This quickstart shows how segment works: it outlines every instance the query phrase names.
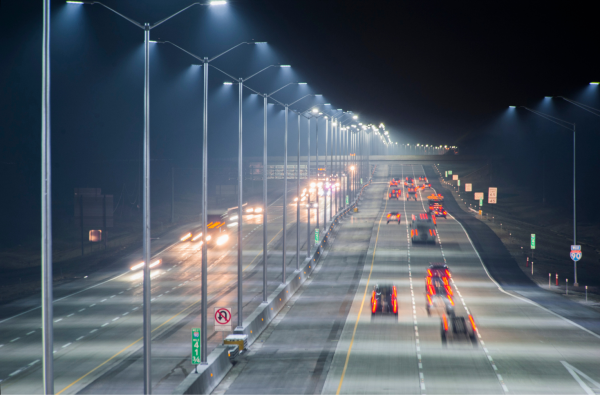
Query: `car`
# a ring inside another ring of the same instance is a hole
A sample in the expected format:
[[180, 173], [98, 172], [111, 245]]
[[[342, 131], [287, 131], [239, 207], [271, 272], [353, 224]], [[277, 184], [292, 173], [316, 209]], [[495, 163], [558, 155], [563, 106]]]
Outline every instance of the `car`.
[[389, 186], [391, 187], [394, 186], [398, 186], [398, 180], [392, 179], [390, 182]]
[[414, 186], [415, 182], [413, 177], [406, 177], [405, 180], [404, 184], [406, 187], [410, 186]]
[[422, 185], [422, 189], [432, 189], [431, 183], [426, 182]]
[[443, 263], [444, 262], [440, 262], [438, 263], [430, 263], [430, 264], [427, 270], [428, 272], [428, 276], [432, 277], [433, 276], [451, 278], [451, 274], [447, 264]]
[[400, 198], [402, 190], [400, 189], [391, 189], [388, 195], [389, 199], [395, 198], [398, 199]]
[[478, 345], [476, 334], [477, 330], [473, 317], [469, 314], [467, 318], [463, 316], [455, 316], [455, 315], [448, 317], [442, 314], [440, 328], [442, 344], [445, 347], [448, 340], [460, 340], [461, 337], [470, 340], [475, 349]]
[[440, 315], [446, 314], [450, 316], [454, 316], [454, 309], [453, 292], [447, 278], [426, 276], [425, 280], [426, 296], [426, 310], [428, 315], [431, 315], [432, 310], [441, 311]]
[[421, 182], [427, 183], [428, 181], [427, 177], [423, 176], [421, 176], [417, 179]]
[[416, 196], [417, 192], [417, 188], [413, 186], [412, 187], [408, 186], [407, 189], [406, 199], [407, 201], [411, 199], [411, 198], [415, 200], [416, 202], [417, 198]]
[[437, 233], [435, 228], [436, 224], [435, 218], [426, 213], [421, 213], [418, 215], [412, 215], [411, 230], [411, 243], [428, 243], [435, 244], [436, 242]]
[[401, 222], [401, 213], [397, 212], [391, 212], [387, 214], [387, 223], [388, 225], [390, 221], [397, 221], [398, 224], [402, 223]]
[[[226, 219], [224, 215], [215, 215], [209, 214], [207, 217], [207, 231], [206, 242], [209, 247], [220, 247], [228, 244], [230, 237], [230, 231], [226, 225]], [[183, 242], [197, 242], [202, 243], [202, 227], [200, 226], [192, 229], [184, 234], [180, 239]]]
[[389, 284], [378, 284], [373, 287], [371, 302], [371, 311], [372, 315], [379, 313], [386, 314], [384, 313], [398, 315], [398, 310], [397, 289], [395, 285]]
[[447, 211], [443, 208], [444, 198], [441, 194], [433, 194], [428, 196], [429, 210], [432, 216], [438, 217], [442, 217], [447, 218]]

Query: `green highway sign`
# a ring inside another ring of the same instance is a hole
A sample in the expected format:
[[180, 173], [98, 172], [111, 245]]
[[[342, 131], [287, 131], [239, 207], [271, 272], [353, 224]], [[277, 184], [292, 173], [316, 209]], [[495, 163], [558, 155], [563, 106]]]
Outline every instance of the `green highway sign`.
[[458, 185], [460, 188], [461, 183], [460, 185], [460, 180], [456, 180], [458, 181]]
[[361, 186], [363, 183], [363, 179], [361, 176], [360, 181]]
[[315, 243], [319, 243], [319, 230], [317, 227], [315, 230]]
[[448, 175], [448, 171], [445, 171], [445, 176], [447, 179]]
[[193, 365], [197, 365], [201, 363], [201, 345], [200, 347], [201, 339], [201, 329], [199, 328], [192, 328], [192, 363]]
[[483, 204], [483, 199], [479, 199], [479, 206], [481, 207]]
[[531, 245], [530, 243], [531, 249], [535, 249], [536, 247], [536, 236], [535, 234], [531, 234]]
[[452, 175], [452, 171], [450, 169], [448, 172], [449, 175]]
[[346, 195], [346, 205], [350, 204], [349, 203], [349, 197], [350, 196]]

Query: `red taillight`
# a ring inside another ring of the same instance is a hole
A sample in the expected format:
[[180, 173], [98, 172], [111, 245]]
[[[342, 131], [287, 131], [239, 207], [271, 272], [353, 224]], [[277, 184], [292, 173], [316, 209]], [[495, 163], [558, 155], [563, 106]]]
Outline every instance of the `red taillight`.
[[453, 295], [453, 292], [450, 286], [448, 285], [444, 287], [446, 288], [446, 290], [449, 295]]
[[415, 229], [415, 235], [418, 236], [418, 229]]
[[436, 294], [435, 289], [432, 285], [428, 285], [429, 293], [428, 291], [429, 295], [434, 295]]
[[454, 303], [451, 297], [448, 295], [448, 298], [452, 306], [454, 306]]
[[470, 321], [474, 332], [478, 331], [477, 330], [476, 326], [472, 317], [472, 315], [469, 315], [469, 319]]
[[432, 305], [433, 304], [430, 296], [428, 294], [427, 297], [429, 305]]
[[432, 274], [432, 273], [430, 269], [427, 269], [429, 277], [430, 276], [431, 278]]
[[443, 281], [446, 286], [450, 285], [448, 283], [448, 281], [446, 277], [443, 277]]
[[398, 312], [397, 302], [396, 298], [394, 298], [393, 303], [393, 312], [396, 313]]
[[436, 231], [434, 230], [430, 230], [433, 232], [433, 236], [436, 236]]
[[429, 230], [430, 236], [433, 236], [432, 230], [430, 228]]
[[393, 296], [396, 297], [397, 297], [397, 291], [396, 286], [393, 286], [392, 291]]
[[414, 230], [411, 229], [411, 237], [414, 237]]
[[443, 319], [443, 323], [445, 332], [446, 331], [448, 330], [448, 325], [446, 316], [444, 314]]
[[389, 214], [388, 213], [387, 218], [390, 218], [391, 216], [391, 214]]

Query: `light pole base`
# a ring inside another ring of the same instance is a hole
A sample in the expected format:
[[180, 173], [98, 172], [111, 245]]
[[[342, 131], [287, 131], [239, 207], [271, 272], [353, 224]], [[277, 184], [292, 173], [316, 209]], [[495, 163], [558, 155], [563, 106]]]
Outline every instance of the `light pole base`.
[[580, 286], [579, 285], [579, 283], [574, 283], [573, 285], [576, 287]]

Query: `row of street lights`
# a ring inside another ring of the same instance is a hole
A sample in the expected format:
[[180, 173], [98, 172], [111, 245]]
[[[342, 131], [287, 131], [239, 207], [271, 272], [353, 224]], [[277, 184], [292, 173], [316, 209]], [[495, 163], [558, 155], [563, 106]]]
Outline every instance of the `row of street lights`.
[[[263, 97], [264, 109], [263, 184], [263, 302], [267, 301], [267, 155], [267, 107], [269, 99], [285, 108], [284, 146], [283, 245], [282, 282], [286, 283], [287, 183], [287, 142], [289, 109], [298, 114], [297, 194], [300, 198], [300, 152], [301, 118], [307, 119], [308, 128], [307, 185], [316, 190], [317, 208], [319, 204], [319, 191], [322, 187], [324, 200], [323, 229], [327, 227], [327, 196], [330, 197], [330, 221], [333, 217], [333, 202], [337, 211], [345, 209], [351, 198], [355, 198], [359, 180], [368, 175], [365, 154], [372, 150], [372, 143], [366, 136], [372, 131], [356, 122], [358, 116], [340, 109], [332, 111], [329, 105], [314, 106], [305, 111], [295, 111], [291, 106], [306, 98], [323, 96], [315, 94], [306, 95], [289, 104], [281, 103], [271, 96], [292, 84], [304, 85], [304, 82], [291, 82], [269, 94], [262, 94], [247, 86], [245, 82], [268, 69], [275, 67], [291, 67], [287, 65], [271, 65], [245, 78], [236, 78], [211, 64], [214, 60], [243, 45], [257, 45], [263, 42], [243, 42], [211, 58], [198, 56], [169, 41], [150, 40], [150, 31], [156, 27], [194, 6], [214, 6], [223, 5], [227, 2], [218, 0], [205, 3], [196, 2], [155, 23], [140, 23], [97, 1], [67, 1], [68, 4], [99, 5], [144, 30], [144, 103], [143, 198], [143, 262], [149, 262], [151, 258], [150, 230], [150, 82], [149, 78], [150, 44], [168, 44], [198, 60], [203, 71], [202, 173], [201, 220], [202, 224], [201, 345], [201, 363], [207, 363], [207, 244], [204, 238], [207, 233], [208, 105], [208, 71], [210, 66], [233, 80], [225, 85], [238, 84], [239, 97], [238, 164], [238, 246], [237, 250], [238, 282], [238, 328], [243, 326], [242, 299], [242, 220], [243, 216], [242, 105], [242, 95], [244, 87]], [[52, 267], [50, 129], [50, 0], [44, 0], [42, 115], [42, 292], [44, 394], [54, 394], [52, 359], [53, 355]], [[143, 266], [143, 349], [144, 393], [151, 394], [151, 296], [150, 265]], [[317, 172], [317, 183], [311, 183], [310, 146], [310, 119], [316, 120], [317, 152], [316, 158]], [[320, 119], [325, 119], [325, 179], [319, 180], [318, 131]], [[300, 266], [299, 239], [300, 207], [302, 202], [298, 198], [296, 225], [297, 234], [296, 247], [296, 270]], [[310, 252], [310, 205], [307, 205], [308, 213], [308, 255]], [[331, 153], [330, 168], [326, 165], [329, 147]], [[317, 227], [319, 227], [319, 215], [317, 211]], [[331, 135], [331, 147], [327, 146]]]

